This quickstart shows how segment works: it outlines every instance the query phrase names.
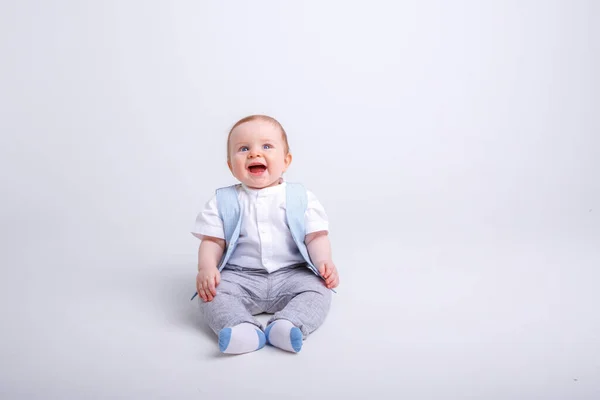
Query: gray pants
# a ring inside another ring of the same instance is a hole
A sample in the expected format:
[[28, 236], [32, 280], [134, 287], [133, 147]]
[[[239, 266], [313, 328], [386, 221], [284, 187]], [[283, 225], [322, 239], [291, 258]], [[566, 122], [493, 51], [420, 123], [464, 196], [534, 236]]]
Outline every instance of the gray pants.
[[277, 270], [272, 273], [262, 270], [240, 268], [227, 265], [221, 272], [221, 280], [217, 288], [217, 294], [211, 302], [205, 302], [198, 296], [198, 300], [206, 322], [215, 333], [226, 327], [231, 327], [244, 322], [252, 323], [263, 330], [261, 323], [253, 316], [262, 313], [274, 314], [268, 323], [278, 319], [287, 319], [301, 330], [305, 338], [323, 323], [330, 307], [331, 299], [331, 290], [326, 287], [323, 280], [315, 274], [304, 265]]

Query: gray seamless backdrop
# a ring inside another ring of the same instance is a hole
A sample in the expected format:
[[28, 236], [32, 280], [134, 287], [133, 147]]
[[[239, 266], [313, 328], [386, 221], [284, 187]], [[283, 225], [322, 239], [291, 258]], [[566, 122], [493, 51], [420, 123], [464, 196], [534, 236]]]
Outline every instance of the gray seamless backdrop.
[[[174, 398], [349, 399], [600, 399], [600, 79], [600, 3], [596, 1], [253, 1], [20, 1], [0, 3], [0, 251], [0, 399]], [[196, 215], [217, 187], [235, 183], [225, 165], [225, 137], [235, 120], [257, 112], [277, 117], [288, 131], [294, 161], [286, 177], [312, 189], [328, 210], [335, 261], [342, 279], [327, 323], [306, 341], [301, 354], [291, 356], [271, 347], [240, 357], [219, 356], [215, 338], [201, 321], [193, 295], [198, 241], [189, 233]]]

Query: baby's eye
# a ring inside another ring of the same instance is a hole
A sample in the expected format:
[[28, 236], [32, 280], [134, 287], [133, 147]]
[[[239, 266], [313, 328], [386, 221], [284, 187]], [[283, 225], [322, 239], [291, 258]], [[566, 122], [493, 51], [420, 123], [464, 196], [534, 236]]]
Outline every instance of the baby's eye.
[[270, 144], [264, 144], [263, 147], [263, 149], [268, 150], [266, 149], [271, 149], [273, 146]]
[[249, 150], [250, 149], [246, 146], [241, 146], [243, 147], [240, 147], [239, 151], [244, 152]]

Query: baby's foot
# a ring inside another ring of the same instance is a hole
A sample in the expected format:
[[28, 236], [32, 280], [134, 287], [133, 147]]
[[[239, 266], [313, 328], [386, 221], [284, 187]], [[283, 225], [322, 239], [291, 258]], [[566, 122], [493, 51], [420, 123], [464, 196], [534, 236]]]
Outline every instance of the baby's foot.
[[266, 340], [265, 334], [253, 324], [247, 323], [242, 323], [235, 326], [222, 329], [218, 334], [220, 351], [227, 354], [242, 354], [258, 350], [265, 346]]
[[283, 319], [278, 319], [268, 325], [265, 331], [266, 338], [268, 343], [281, 349], [291, 352], [296, 353], [301, 350], [303, 342], [303, 335], [300, 329], [293, 325], [290, 321]]

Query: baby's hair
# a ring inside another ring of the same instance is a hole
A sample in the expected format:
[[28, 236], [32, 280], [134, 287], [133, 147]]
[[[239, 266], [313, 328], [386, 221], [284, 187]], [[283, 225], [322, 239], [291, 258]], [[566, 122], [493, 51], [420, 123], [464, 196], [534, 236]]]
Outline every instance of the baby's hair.
[[266, 115], [250, 115], [236, 122], [230, 130], [228, 135], [227, 142], [227, 156], [228, 162], [230, 159], [229, 147], [231, 135], [234, 129], [244, 123], [257, 120], [262, 121], [269, 122], [276, 126], [281, 132], [285, 148], [285, 154], [287, 155], [289, 152], [289, 147], [287, 135], [284, 129], [280, 123], [276, 119]]

